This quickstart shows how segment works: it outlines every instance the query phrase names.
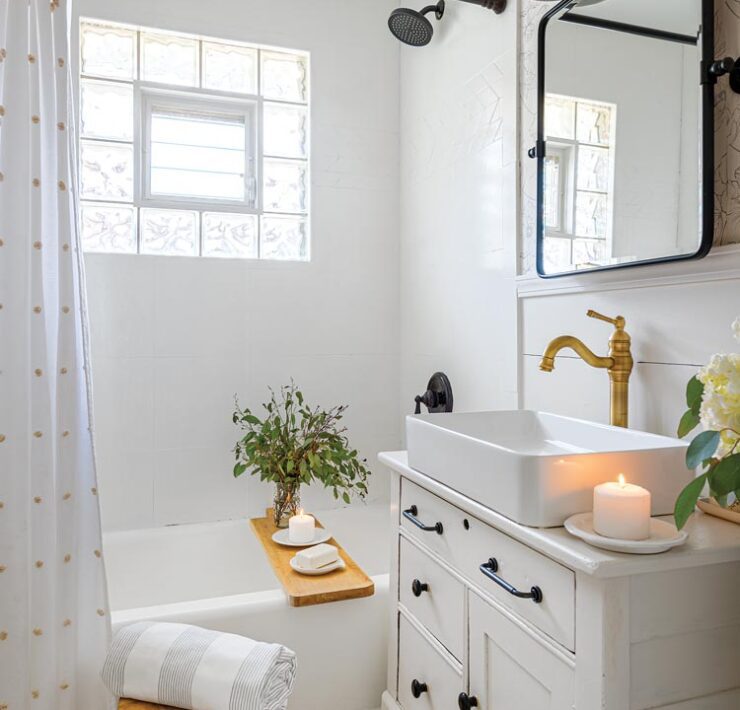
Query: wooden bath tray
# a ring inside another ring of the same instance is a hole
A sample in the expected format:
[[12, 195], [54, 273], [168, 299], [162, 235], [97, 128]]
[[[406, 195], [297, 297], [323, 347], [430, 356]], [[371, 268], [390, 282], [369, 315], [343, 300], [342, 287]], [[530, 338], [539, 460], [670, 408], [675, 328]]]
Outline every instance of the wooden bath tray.
[[[337, 547], [340, 555], [346, 565], [345, 569], [314, 577], [299, 574], [290, 567], [290, 560], [301, 548], [280, 546], [272, 540], [272, 536], [277, 530], [270, 515], [263, 518], [254, 518], [250, 520], [251, 526], [266, 552], [269, 562], [282, 585], [291, 606], [299, 607], [372, 596], [374, 592], [374, 583], [335, 540], [331, 538], [327, 543]], [[323, 527], [317, 518], [316, 519], [317, 527]]]

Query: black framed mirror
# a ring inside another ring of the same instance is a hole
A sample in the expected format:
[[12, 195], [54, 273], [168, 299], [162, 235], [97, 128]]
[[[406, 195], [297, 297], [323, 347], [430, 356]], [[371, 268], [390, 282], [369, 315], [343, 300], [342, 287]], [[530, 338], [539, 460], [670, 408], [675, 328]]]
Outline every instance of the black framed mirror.
[[711, 250], [713, 235], [714, 167], [714, 86], [717, 72], [710, 70], [714, 62], [714, 0], [562, 0], [541, 19], [538, 40], [538, 144], [529, 154], [537, 159], [537, 273], [544, 278], [600, 270], [703, 257]]

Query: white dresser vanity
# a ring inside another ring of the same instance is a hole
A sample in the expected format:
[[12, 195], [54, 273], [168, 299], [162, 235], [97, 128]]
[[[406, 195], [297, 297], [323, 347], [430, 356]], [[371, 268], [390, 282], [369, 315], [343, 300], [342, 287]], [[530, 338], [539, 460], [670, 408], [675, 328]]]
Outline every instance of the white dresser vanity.
[[390, 661], [383, 710], [447, 710], [477, 707], [486, 710], [622, 710], [658, 708], [677, 710], [735, 710], [740, 707], [740, 527], [698, 513], [689, 524], [690, 540], [682, 547], [660, 555], [628, 555], [598, 550], [570, 536], [563, 528], [541, 529], [523, 526], [408, 466], [406, 452], [380, 454], [380, 459], [391, 471], [393, 529], [391, 575]]

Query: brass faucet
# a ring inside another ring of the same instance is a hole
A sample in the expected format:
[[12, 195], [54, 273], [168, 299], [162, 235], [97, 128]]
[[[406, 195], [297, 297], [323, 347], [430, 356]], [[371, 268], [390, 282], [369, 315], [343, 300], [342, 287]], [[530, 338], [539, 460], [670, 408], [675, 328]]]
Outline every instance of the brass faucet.
[[628, 424], [628, 396], [629, 380], [634, 364], [631, 352], [631, 339], [624, 329], [626, 322], [624, 317], [610, 318], [589, 309], [587, 316], [613, 324], [615, 329], [609, 341], [609, 354], [606, 358], [597, 356], [580, 340], [572, 336], [566, 335], [555, 338], [548, 344], [540, 364], [540, 370], [550, 373], [554, 368], [554, 358], [562, 348], [572, 348], [589, 366], [607, 369], [610, 379], [610, 420], [612, 425], [626, 428]]

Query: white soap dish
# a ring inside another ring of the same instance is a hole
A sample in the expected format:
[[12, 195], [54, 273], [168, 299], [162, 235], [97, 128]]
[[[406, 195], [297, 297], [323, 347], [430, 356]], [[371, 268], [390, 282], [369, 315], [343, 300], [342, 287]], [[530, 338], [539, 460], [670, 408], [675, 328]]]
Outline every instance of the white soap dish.
[[272, 540], [278, 544], [290, 547], [307, 547], [328, 541], [332, 536], [330, 532], [323, 528], [315, 528], [314, 533], [314, 537], [311, 541], [303, 543], [298, 543], [290, 541], [289, 536], [289, 529], [283, 529], [279, 530], [272, 535]]
[[650, 522], [650, 538], [638, 541], [617, 539], [605, 537], [595, 532], [593, 525], [593, 513], [589, 512], [574, 515], [568, 518], [564, 524], [567, 531], [571, 534], [594, 546], [611, 551], [633, 554], [656, 554], [684, 544], [689, 535], [684, 531], [678, 531], [674, 525], [660, 519], [652, 518]]
[[329, 573], [338, 570], [343, 570], [346, 566], [344, 561], [341, 557], [331, 563], [316, 569], [305, 568], [300, 565], [294, 556], [290, 561], [291, 568], [298, 573], [310, 576], [317, 576]]

